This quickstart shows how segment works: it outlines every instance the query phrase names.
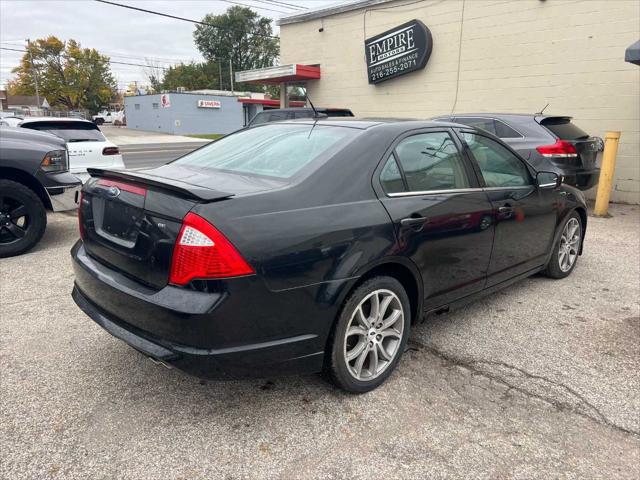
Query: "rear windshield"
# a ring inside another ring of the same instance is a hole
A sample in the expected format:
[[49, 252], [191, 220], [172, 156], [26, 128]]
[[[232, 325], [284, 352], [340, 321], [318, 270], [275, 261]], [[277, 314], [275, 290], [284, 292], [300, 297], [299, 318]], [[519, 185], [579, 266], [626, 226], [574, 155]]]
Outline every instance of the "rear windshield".
[[41, 122], [31, 122], [23, 124], [21, 127], [35, 130], [45, 131], [53, 134], [69, 142], [102, 141], [106, 140], [96, 125], [88, 122], [76, 122], [68, 121], [63, 122], [43, 121]]
[[571, 122], [571, 119], [564, 117], [550, 117], [542, 120], [540, 123], [560, 139], [565, 140], [572, 140], [585, 139], [590, 138], [588, 134]]
[[288, 179], [306, 167], [318, 166], [358, 134], [360, 130], [343, 127], [307, 124], [269, 124], [241, 131], [218, 140], [175, 161], [176, 164], [187, 166], [238, 173], [260, 175], [284, 179]]

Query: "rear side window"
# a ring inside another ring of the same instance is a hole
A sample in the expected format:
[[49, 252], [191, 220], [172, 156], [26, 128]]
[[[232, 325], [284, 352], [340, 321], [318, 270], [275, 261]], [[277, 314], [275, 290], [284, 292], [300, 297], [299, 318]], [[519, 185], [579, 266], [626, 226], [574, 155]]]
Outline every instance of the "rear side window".
[[431, 132], [411, 136], [404, 139], [396, 146], [396, 154], [404, 173], [409, 191], [417, 192], [428, 191], [466, 188], [470, 186], [464, 167], [463, 160], [451, 136], [446, 132]]
[[497, 119], [491, 118], [461, 117], [455, 119], [455, 122], [481, 129], [490, 133], [500, 138], [522, 138], [522, 135], [502, 121]]
[[304, 168], [313, 164], [319, 166], [351, 139], [361, 132], [355, 129], [342, 127], [311, 125], [279, 124], [269, 124], [255, 128], [243, 130], [223, 138], [176, 160], [175, 164], [199, 168], [266, 176], [284, 179], [290, 178]]
[[493, 119], [483, 118], [461, 117], [456, 117], [454, 122], [481, 129], [494, 135], [496, 135], [496, 132]]
[[495, 119], [494, 121], [495, 131], [495, 135], [500, 138], [522, 138], [522, 135], [512, 128], [503, 122], [499, 120]]
[[589, 138], [588, 134], [571, 122], [571, 119], [566, 117], [549, 117], [541, 120], [540, 124], [549, 130], [560, 139], [565, 140], [576, 140]]
[[88, 122], [64, 121], [54, 122], [56, 121], [43, 121], [37, 122], [22, 123], [21, 127], [35, 130], [44, 131], [55, 135], [69, 142], [98, 141], [105, 141], [106, 139], [95, 124]]
[[400, 170], [394, 156], [391, 154], [380, 175], [380, 181], [386, 194], [405, 192], [405, 187]]

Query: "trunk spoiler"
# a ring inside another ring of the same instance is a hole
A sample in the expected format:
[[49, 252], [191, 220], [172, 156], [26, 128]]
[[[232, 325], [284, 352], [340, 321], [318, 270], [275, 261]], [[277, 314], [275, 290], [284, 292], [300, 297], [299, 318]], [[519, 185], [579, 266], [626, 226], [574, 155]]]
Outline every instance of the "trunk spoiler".
[[88, 168], [87, 171], [92, 177], [101, 178], [108, 178], [132, 182], [172, 192], [182, 197], [199, 201], [208, 202], [225, 199], [234, 196], [234, 194], [219, 191], [207, 188], [202, 186], [158, 176], [136, 171], [126, 171], [97, 168]]

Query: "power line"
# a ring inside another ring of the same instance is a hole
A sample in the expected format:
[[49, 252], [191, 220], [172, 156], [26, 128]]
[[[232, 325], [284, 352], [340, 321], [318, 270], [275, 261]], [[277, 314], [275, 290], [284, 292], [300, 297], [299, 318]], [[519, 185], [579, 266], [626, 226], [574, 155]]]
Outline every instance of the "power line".
[[[117, 3], [106, 0], [94, 0], [101, 3], [102, 3], [120, 7], [156, 15], [174, 19], [189, 22], [195, 24], [206, 26], [221, 30], [228, 31], [234, 31], [227, 28], [200, 21], [189, 19], [184, 17], [180, 17], [155, 11], [127, 5]], [[268, 38], [278, 39], [280, 37], [259, 33], [248, 33], [248, 35], [254, 36], [258, 36]]]
[[244, 3], [238, 1], [228, 0], [218, 0], [227, 3], [246, 7], [251, 8], [257, 8], [268, 11], [284, 14], [291, 13], [285, 11], [279, 10], [275, 10], [270, 8], [252, 5]]
[[265, 3], [269, 3], [275, 5], [286, 7], [293, 9], [300, 10], [305, 10], [308, 8], [306, 7], [300, 6], [276, 0], [251, 0], [255, 2]]
[[[109, 63], [114, 64], [134, 66], [142, 67], [147, 68], [156, 68], [166, 70], [168, 70], [168, 67], [154, 66], [141, 64], [125, 62], [121, 62], [117, 61], [109, 60]], [[27, 53], [29, 51], [22, 49], [17, 49], [5, 47], [0, 47], [0, 49], [4, 50], [8, 50]]]

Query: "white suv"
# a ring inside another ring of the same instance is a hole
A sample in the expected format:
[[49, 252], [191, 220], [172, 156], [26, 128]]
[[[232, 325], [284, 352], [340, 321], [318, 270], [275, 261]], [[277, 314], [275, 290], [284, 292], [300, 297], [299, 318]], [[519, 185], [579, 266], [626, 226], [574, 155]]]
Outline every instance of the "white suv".
[[19, 127], [48, 132], [64, 139], [67, 145], [69, 160], [69, 171], [85, 182], [90, 176], [87, 172], [87, 168], [125, 168], [118, 146], [106, 139], [98, 127], [92, 122], [86, 120], [74, 118], [29, 117], [20, 122]]

